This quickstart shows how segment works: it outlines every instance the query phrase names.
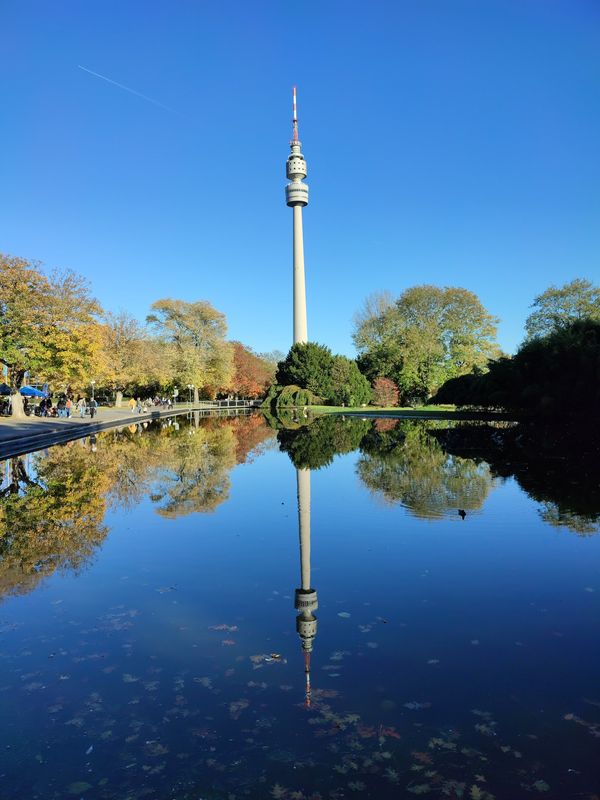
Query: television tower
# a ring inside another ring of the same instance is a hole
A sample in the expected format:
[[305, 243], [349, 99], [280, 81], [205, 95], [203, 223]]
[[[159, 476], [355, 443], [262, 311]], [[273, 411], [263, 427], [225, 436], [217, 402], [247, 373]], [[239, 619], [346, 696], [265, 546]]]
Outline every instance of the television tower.
[[308, 204], [308, 185], [302, 182], [307, 175], [307, 166], [301, 151], [301, 143], [298, 137], [298, 128], [296, 98], [296, 87], [293, 87], [293, 134], [290, 143], [291, 152], [286, 163], [286, 174], [289, 181], [285, 188], [287, 205], [293, 208], [293, 286], [294, 308], [294, 331], [293, 344], [308, 342], [304, 257], [302, 217], [302, 208]]
[[304, 657], [305, 687], [305, 704], [307, 708], [311, 705], [310, 659], [313, 648], [313, 642], [317, 632], [317, 620], [313, 613], [318, 608], [317, 593], [311, 586], [310, 547], [310, 469], [296, 469], [300, 544], [301, 580], [301, 588], [295, 590], [295, 609], [300, 612], [296, 619], [296, 629], [301, 640]]

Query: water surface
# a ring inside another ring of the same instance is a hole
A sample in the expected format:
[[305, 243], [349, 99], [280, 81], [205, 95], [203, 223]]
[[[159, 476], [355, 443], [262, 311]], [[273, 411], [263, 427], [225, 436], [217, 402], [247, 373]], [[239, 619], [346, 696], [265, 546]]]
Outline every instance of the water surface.
[[[186, 418], [108, 432], [4, 463], [0, 517], [0, 719], [0, 798], [291, 798], [402, 797], [591, 798], [600, 791], [599, 505], [589, 470], [571, 460], [559, 468], [492, 445], [504, 430], [470, 434], [450, 423], [327, 419], [276, 431], [258, 416], [219, 420]], [[297, 486], [301, 486], [304, 575], [301, 571]], [[295, 610], [295, 591], [305, 585], [309, 609]]]

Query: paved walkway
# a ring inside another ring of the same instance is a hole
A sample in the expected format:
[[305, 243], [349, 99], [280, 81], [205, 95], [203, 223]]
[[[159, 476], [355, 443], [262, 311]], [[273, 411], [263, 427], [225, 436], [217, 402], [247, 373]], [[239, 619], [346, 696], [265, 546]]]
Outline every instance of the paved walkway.
[[[54, 418], [26, 417], [22, 419], [13, 419], [9, 417], [0, 417], [0, 458], [5, 458], [85, 436], [108, 428], [156, 419], [161, 417], [184, 413], [194, 410], [206, 411], [211, 409], [204, 404], [198, 408], [185, 404], [178, 404], [170, 410], [159, 407], [153, 407], [146, 413], [132, 413], [129, 408], [101, 407], [93, 420], [88, 415], [82, 420], [77, 413], [69, 418]], [[214, 410], [219, 410], [215, 405]]]

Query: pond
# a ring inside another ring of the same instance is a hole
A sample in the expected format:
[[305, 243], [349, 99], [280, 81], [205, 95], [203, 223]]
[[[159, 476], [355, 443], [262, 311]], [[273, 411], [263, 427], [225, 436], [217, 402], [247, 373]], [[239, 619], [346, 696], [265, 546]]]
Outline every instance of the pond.
[[173, 799], [185, 800], [386, 798], [593, 798], [600, 794], [600, 501], [596, 460], [560, 456], [545, 443], [526, 443], [515, 425], [330, 417], [267, 423], [261, 415], [214, 419], [191, 415], [115, 430], [3, 462], [0, 509], [0, 798]]

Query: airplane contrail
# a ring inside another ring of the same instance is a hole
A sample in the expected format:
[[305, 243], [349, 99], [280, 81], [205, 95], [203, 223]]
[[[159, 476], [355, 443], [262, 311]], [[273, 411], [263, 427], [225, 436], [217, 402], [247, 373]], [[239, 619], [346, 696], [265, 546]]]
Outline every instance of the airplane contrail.
[[149, 102], [159, 107], [172, 113], [179, 113], [156, 100], [120, 83], [89, 69], [82, 65], [77, 65], [78, 68], [92, 75], [110, 83]]

